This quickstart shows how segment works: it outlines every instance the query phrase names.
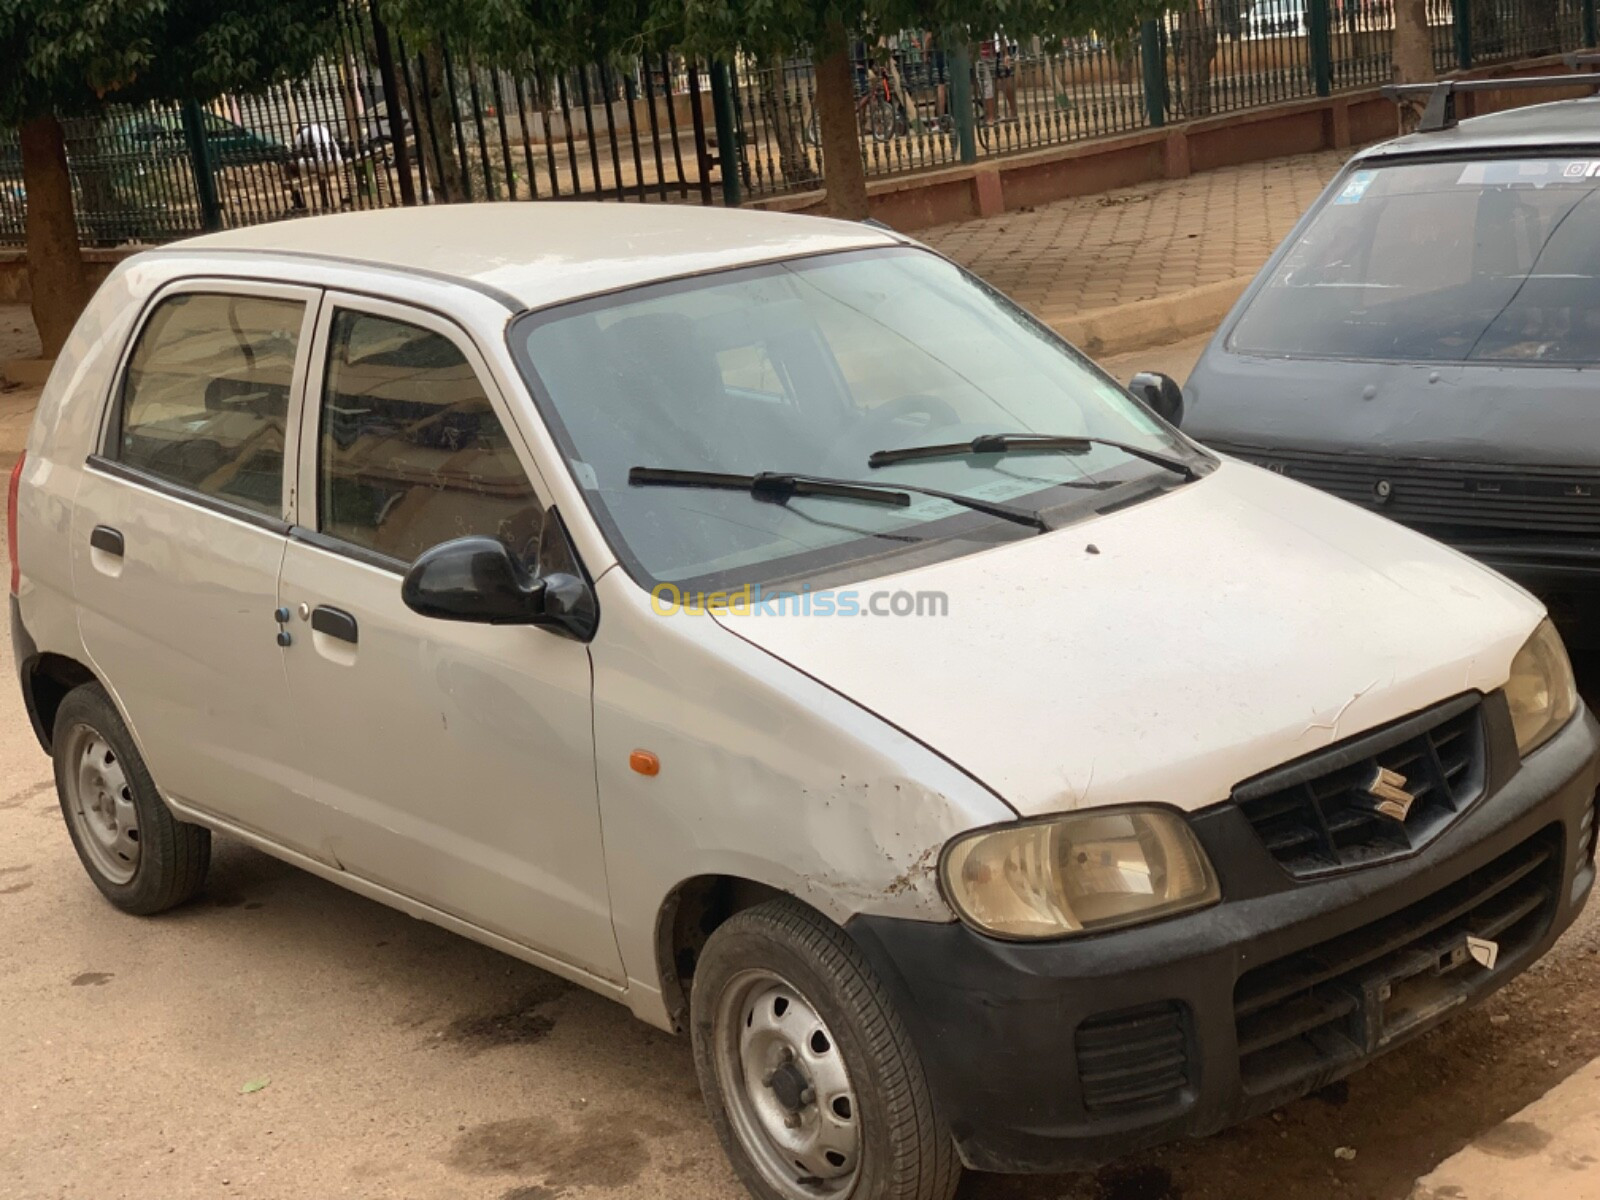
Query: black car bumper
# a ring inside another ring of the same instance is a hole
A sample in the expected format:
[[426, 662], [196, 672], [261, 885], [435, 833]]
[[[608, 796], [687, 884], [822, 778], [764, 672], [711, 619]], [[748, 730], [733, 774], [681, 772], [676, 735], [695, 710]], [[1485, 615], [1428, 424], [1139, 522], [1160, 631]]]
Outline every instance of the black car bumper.
[[37, 646], [22, 620], [19, 599], [14, 595], [9, 597], [10, 631], [14, 665], [30, 722], [41, 745], [48, 754], [49, 741], [40, 715], [37, 710], [33, 688], [29, 686], [30, 676], [38, 656]]
[[[1594, 883], [1593, 838], [1600, 728], [1586, 711], [1518, 768], [1503, 700], [1495, 699], [1490, 732], [1502, 759], [1485, 795], [1414, 856], [1319, 879], [1295, 881], [1278, 866], [1237, 807], [1228, 803], [1194, 815], [1193, 825], [1222, 879], [1224, 902], [1210, 909], [1130, 930], [1052, 943], [1009, 943], [982, 936], [966, 926], [862, 916], [848, 928], [895, 992], [964, 1161], [975, 1169], [1018, 1172], [1084, 1168], [1163, 1141], [1212, 1132], [1324, 1086], [1499, 987], [1542, 955], [1580, 911]], [[1499, 955], [1491, 970], [1473, 961], [1465, 944], [1469, 932], [1495, 940]]]

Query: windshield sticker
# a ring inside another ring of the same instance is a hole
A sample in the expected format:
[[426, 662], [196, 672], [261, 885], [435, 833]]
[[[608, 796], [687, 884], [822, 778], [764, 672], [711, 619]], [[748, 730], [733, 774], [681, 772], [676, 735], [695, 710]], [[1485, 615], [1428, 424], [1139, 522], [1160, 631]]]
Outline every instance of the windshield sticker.
[[1356, 172], [1334, 200], [1334, 204], [1347, 205], [1359, 204], [1376, 176], [1376, 171], [1365, 170]]
[[1600, 177], [1600, 160], [1526, 160], [1503, 162], [1481, 162], [1469, 164], [1464, 167], [1456, 181], [1459, 186], [1499, 186], [1531, 184], [1537, 186], [1585, 181]]

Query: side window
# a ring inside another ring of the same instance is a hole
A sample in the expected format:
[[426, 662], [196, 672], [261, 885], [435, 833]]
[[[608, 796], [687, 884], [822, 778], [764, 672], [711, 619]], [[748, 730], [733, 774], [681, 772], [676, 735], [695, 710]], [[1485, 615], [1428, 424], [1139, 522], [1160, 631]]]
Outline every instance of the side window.
[[281, 515], [286, 417], [304, 305], [297, 301], [240, 295], [193, 293], [162, 300], [142, 330], [122, 382], [112, 457], [164, 479], [274, 517]]
[[448, 338], [412, 325], [354, 311], [337, 311], [331, 326], [322, 404], [318, 473], [320, 531], [407, 563], [438, 543], [469, 535], [497, 536], [531, 565], [535, 558], [543, 511], [471, 365]]

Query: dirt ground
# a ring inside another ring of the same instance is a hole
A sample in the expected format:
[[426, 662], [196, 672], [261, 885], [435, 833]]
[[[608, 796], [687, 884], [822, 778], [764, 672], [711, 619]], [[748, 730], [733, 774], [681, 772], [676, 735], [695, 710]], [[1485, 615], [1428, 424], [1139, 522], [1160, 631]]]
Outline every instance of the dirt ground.
[[[122, 916], [103, 902], [80, 870], [62, 824], [47, 761], [32, 738], [15, 685], [9, 646], [0, 640], [0, 1194], [0, 1198], [392, 1197], [407, 1200], [554, 1200], [558, 1197], [739, 1197], [704, 1115], [686, 1043], [637, 1024], [623, 1009], [518, 962], [364, 900], [237, 844], [219, 840], [205, 897], [185, 909], [151, 920]], [[1600, 911], [1592, 907], [1543, 962], [1491, 1001], [1324, 1093], [1211, 1139], [1167, 1147], [1086, 1175], [1019, 1179], [972, 1175], [962, 1190], [964, 1200], [1402, 1200], [1415, 1178], [1600, 1053]], [[1128, 358], [1182, 373], [1181, 348]], [[1591, 694], [1600, 688], [1600, 661], [1581, 664]]]

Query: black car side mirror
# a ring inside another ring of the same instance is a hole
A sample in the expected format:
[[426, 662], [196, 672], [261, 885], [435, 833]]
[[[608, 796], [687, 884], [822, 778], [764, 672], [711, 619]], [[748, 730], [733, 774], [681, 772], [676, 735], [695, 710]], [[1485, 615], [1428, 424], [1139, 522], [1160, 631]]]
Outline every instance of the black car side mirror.
[[554, 627], [582, 641], [591, 639], [599, 623], [596, 597], [578, 562], [554, 508], [546, 513], [539, 543], [540, 573], [529, 570], [499, 539], [482, 536], [463, 537], [434, 546], [416, 559], [402, 582], [401, 595], [406, 606], [425, 617], [496, 625], [521, 624]]
[[441, 543], [418, 556], [402, 582], [403, 603], [420, 615], [441, 619], [493, 624], [534, 624], [544, 615], [547, 583], [524, 567], [501, 541], [492, 537], [472, 536]]
[[1176, 381], [1166, 374], [1158, 372], [1141, 372], [1133, 377], [1129, 384], [1129, 390], [1163, 419], [1175, 426], [1180, 424], [1183, 416], [1184, 400], [1182, 388]]

